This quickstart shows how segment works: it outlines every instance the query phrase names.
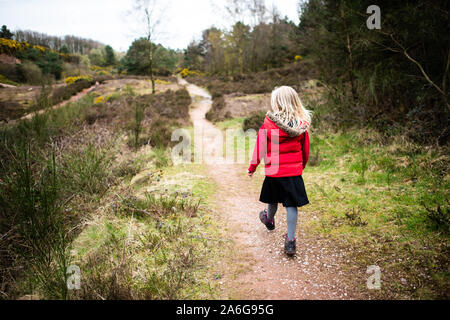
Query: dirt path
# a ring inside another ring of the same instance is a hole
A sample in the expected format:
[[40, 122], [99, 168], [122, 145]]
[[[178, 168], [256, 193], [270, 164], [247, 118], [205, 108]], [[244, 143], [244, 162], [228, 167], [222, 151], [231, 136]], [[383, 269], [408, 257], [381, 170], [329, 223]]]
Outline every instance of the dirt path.
[[14, 121], [29, 119], [33, 118], [36, 114], [42, 114], [50, 110], [52, 110], [60, 108], [71, 102], [77, 101], [83, 97], [88, 93], [94, 90], [99, 85], [94, 85], [88, 88], [86, 88], [74, 95], [67, 100], [65, 100], [49, 108], [40, 110], [39, 111], [30, 113]]
[[[288, 258], [283, 251], [286, 222], [285, 209], [280, 205], [276, 217], [276, 230], [269, 232], [259, 221], [258, 214], [264, 207], [259, 201], [259, 190], [246, 175], [246, 167], [238, 164], [213, 164], [222, 157], [214, 150], [204, 150], [203, 156], [210, 164], [206, 165], [208, 175], [218, 184], [218, 191], [214, 200], [217, 216], [224, 228], [226, 237], [229, 242], [223, 246], [228, 248], [225, 255], [217, 261], [217, 269], [220, 273], [221, 298], [260, 299], [353, 299], [362, 297], [345, 282], [343, 266], [351, 261], [345, 261], [345, 253], [334, 247], [329, 240], [307, 235], [302, 226], [302, 221], [312, 218], [300, 210], [297, 231], [297, 254], [292, 258]], [[204, 90], [181, 79], [180, 84], [186, 86], [194, 101], [190, 113], [195, 129], [201, 129], [204, 133], [202, 144], [205, 148], [214, 143], [214, 135], [218, 131], [212, 123], [205, 119], [205, 114], [211, 106], [211, 96]]]

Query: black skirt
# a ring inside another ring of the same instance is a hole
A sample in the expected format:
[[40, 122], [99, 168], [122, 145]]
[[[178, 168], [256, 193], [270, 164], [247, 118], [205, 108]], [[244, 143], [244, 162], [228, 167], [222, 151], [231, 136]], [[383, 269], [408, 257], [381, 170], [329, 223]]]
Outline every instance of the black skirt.
[[266, 175], [261, 191], [260, 198], [259, 200], [264, 203], [269, 203], [273, 204], [278, 203], [282, 203], [284, 207], [300, 207], [308, 204], [309, 202], [306, 192], [304, 183], [301, 175], [297, 176], [287, 177], [267, 177]]

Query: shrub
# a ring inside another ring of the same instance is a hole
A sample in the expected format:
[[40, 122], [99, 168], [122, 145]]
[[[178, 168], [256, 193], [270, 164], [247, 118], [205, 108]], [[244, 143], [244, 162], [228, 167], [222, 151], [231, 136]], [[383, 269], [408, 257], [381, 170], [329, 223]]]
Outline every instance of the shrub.
[[103, 96], [101, 96], [97, 97], [94, 101], [94, 104], [99, 104], [104, 102], [105, 100]]
[[54, 90], [51, 96], [52, 102], [54, 104], [56, 104], [62, 101], [67, 100], [72, 96], [86, 88], [89, 88], [93, 83], [93, 81], [85, 80], [87, 79], [82, 79], [66, 86], [59, 87]]
[[107, 112], [106, 108], [104, 104], [98, 104], [97, 106], [93, 106], [87, 110], [84, 116], [84, 120], [90, 125], [94, 124], [98, 119], [102, 119], [107, 117]]
[[11, 80], [15, 82], [19, 82], [21, 81], [20, 76], [20, 74], [17, 67], [17, 64], [13, 63], [6, 63], [0, 62], [0, 75], [2, 75], [6, 78]]
[[262, 124], [263, 124], [266, 114], [266, 112], [260, 111], [262, 112], [257, 112], [252, 114], [245, 119], [243, 125], [243, 130], [245, 131], [249, 129], [253, 129], [257, 131], [260, 129]]
[[180, 71], [180, 75], [184, 78], [191, 76], [204, 76], [204, 74], [202, 72], [193, 70], [190, 70], [186, 68], [185, 68]]
[[88, 76], [70, 76], [65, 79], [65, 83], [68, 85], [76, 82], [81, 80], [85, 80], [92, 81], [92, 77]]
[[1, 73], [0, 76], [0, 83], [16, 86], [19, 86], [19, 83], [12, 81], [8, 79], [4, 76]]
[[168, 118], [184, 120], [189, 118], [189, 106], [191, 103], [191, 98], [187, 90], [183, 88], [177, 91], [169, 90], [159, 94], [155, 95], [146, 95], [137, 97], [137, 102], [142, 105], [146, 105], [149, 106], [149, 112], [153, 115], [161, 115]]
[[90, 144], [83, 150], [72, 152], [65, 155], [63, 160], [64, 170], [62, 174], [66, 182], [65, 188], [70, 190], [70, 192], [79, 194], [84, 193], [88, 195], [101, 194], [108, 188], [108, 183], [110, 179], [110, 173], [109, 169], [113, 160], [107, 154], [106, 150], [101, 149], [91, 144]]
[[25, 109], [22, 105], [17, 102], [13, 101], [0, 101], [0, 121], [5, 120], [18, 118], [19, 117], [24, 113]]
[[157, 147], [152, 150], [151, 160], [152, 159], [156, 167], [156, 168], [160, 168], [167, 167], [170, 163], [170, 158], [167, 153], [167, 151], [165, 148]]
[[162, 118], [157, 118], [152, 121], [150, 127], [150, 146], [160, 148], [167, 147], [171, 141], [172, 131], [173, 128], [176, 124], [176, 122], [166, 119]]
[[160, 84], [167, 85], [172, 83], [170, 81], [166, 81], [161, 79], [156, 79], [155, 82], [155, 84]]
[[22, 64], [18, 65], [18, 71], [20, 75], [21, 82], [25, 82], [33, 85], [37, 85], [43, 82], [42, 72], [41, 69], [35, 64], [29, 61], [24, 61]]

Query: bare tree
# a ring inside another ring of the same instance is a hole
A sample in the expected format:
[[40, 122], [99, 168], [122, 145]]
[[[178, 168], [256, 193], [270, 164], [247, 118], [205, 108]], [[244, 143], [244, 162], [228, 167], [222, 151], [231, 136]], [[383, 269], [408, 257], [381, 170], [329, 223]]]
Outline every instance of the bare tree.
[[266, 8], [264, 0], [247, 0], [247, 8], [249, 11], [252, 18], [251, 26], [254, 27], [265, 21], [266, 19], [267, 8]]
[[233, 21], [235, 23], [240, 22], [244, 23], [244, 21], [248, 8], [246, 1], [238, 0], [227, 0], [225, 5], [225, 9], [228, 15]]

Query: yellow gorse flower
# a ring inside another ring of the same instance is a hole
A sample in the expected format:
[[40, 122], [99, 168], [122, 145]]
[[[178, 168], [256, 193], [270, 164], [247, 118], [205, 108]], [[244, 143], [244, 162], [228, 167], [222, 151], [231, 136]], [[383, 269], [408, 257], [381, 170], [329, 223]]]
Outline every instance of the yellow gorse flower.
[[184, 78], [190, 76], [203, 76], [204, 74], [202, 72], [194, 70], [190, 70], [186, 68], [184, 68], [184, 69], [180, 71], [180, 75]]
[[71, 76], [73, 77], [68, 77], [65, 79], [65, 83], [68, 85], [76, 82], [81, 80], [85, 80], [92, 81], [92, 77], [88, 76]]
[[158, 84], [167, 85], [172, 83], [169, 81], [162, 80], [160, 79], [156, 79], [155, 82], [155, 84]]
[[94, 101], [94, 105], [95, 104], [103, 103], [105, 100], [103, 96], [101, 96], [97, 97]]
[[0, 38], [0, 53], [3, 53], [14, 56], [20, 51], [25, 51], [29, 49], [30, 47], [39, 51], [42, 53], [48, 52], [55, 53], [66, 59], [72, 56], [71, 54], [60, 53], [56, 51], [40, 45], [32, 45], [32, 47], [29, 43], [25, 42], [21, 42], [11, 39]]

